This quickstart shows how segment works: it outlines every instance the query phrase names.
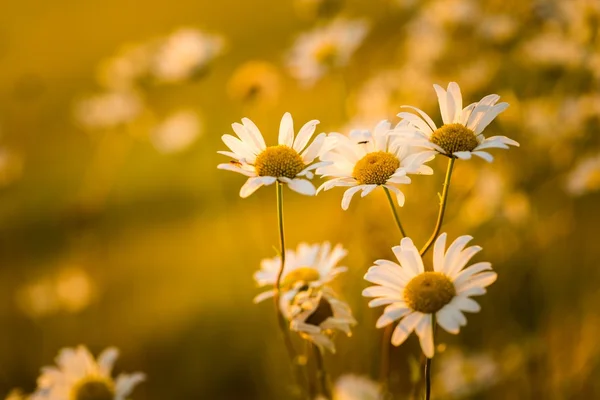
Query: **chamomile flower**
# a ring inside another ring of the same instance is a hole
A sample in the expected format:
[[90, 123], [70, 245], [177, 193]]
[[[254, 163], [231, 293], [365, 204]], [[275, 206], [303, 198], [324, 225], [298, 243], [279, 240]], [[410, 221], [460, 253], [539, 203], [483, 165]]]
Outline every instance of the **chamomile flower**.
[[350, 327], [356, 323], [349, 306], [344, 302], [336, 298], [331, 290], [325, 289], [323, 290], [308, 290], [299, 292], [295, 297], [290, 312], [290, 329], [297, 332], [304, 338], [312, 342], [322, 349], [326, 349], [335, 354], [335, 348], [332, 337], [335, 330], [342, 331], [351, 337], [351, 332]]
[[496, 136], [485, 138], [482, 132], [496, 116], [508, 107], [508, 103], [502, 103], [496, 104], [500, 97], [495, 94], [487, 95], [479, 101], [471, 104], [464, 108], [460, 89], [457, 83], [451, 82], [448, 86], [447, 91], [438, 85], [433, 85], [437, 94], [443, 122], [442, 126], [438, 128], [430, 117], [419, 109], [412, 107], [419, 115], [402, 111], [398, 116], [409, 123], [408, 130], [405, 125], [396, 131], [400, 134], [405, 134], [413, 128], [415, 143], [424, 147], [427, 154], [434, 155], [438, 153], [454, 158], [469, 159], [474, 155], [478, 156], [489, 162], [493, 161], [493, 157], [485, 149], [498, 148], [508, 149], [508, 145], [519, 146], [517, 142], [504, 136]]
[[215, 57], [221, 54], [224, 48], [224, 39], [219, 36], [206, 33], [196, 29], [186, 28], [182, 28], [173, 33], [165, 39], [158, 49], [153, 63], [151, 67], [151, 71], [158, 81], [172, 83], [180, 82], [191, 78], [205, 69]]
[[87, 348], [79, 345], [76, 349], [70, 348], [62, 349], [56, 359], [57, 367], [53, 366], [43, 368], [42, 373], [38, 380], [38, 389], [34, 395], [47, 400], [63, 400], [67, 399], [80, 400], [125, 400], [131, 393], [136, 385], [144, 380], [145, 376], [141, 373], [127, 374], [121, 374], [115, 380], [111, 375], [113, 365], [118, 355], [118, 350], [110, 347], [100, 354], [96, 361]]
[[271, 185], [277, 181], [288, 185], [290, 189], [305, 195], [315, 195], [315, 186], [308, 180], [313, 178], [313, 170], [327, 164], [326, 162], [312, 163], [322, 152], [326, 137], [324, 133], [320, 134], [308, 145], [319, 121], [313, 119], [305, 124], [294, 139], [293, 119], [290, 113], [285, 113], [280, 124], [278, 145], [267, 147], [261, 133], [255, 124], [247, 118], [242, 118], [242, 124], [234, 123], [232, 127], [238, 138], [228, 134], [222, 136], [223, 141], [232, 151], [219, 151], [218, 153], [231, 157], [234, 161], [218, 165], [219, 169], [228, 170], [248, 176], [248, 181], [241, 187], [240, 196], [246, 198], [262, 186]]
[[405, 141], [391, 133], [391, 124], [383, 119], [372, 132], [355, 130], [348, 136], [336, 133], [330, 134], [331, 140], [330, 150], [324, 153], [319, 159], [330, 163], [317, 169], [317, 175], [334, 178], [322, 184], [318, 191], [330, 189], [337, 186], [350, 187], [344, 194], [342, 201], [342, 209], [347, 210], [354, 194], [362, 190], [361, 196], [364, 197], [380, 186], [395, 192], [399, 206], [404, 204], [404, 194], [395, 184], [407, 184], [411, 182], [407, 174], [432, 174], [434, 170], [423, 164], [433, 157], [429, 154], [422, 152], [413, 153], [414, 149], [408, 145]]
[[377, 260], [374, 266], [370, 268], [365, 276], [365, 280], [377, 284], [362, 291], [364, 297], [376, 297], [368, 303], [370, 307], [387, 305], [382, 315], [375, 324], [378, 329], [400, 320], [392, 334], [391, 343], [397, 347], [404, 342], [413, 329], [419, 338], [423, 353], [430, 359], [434, 354], [433, 331], [433, 315], [441, 327], [450, 333], [457, 334], [462, 326], [466, 325], [467, 321], [463, 312], [478, 312], [480, 308], [479, 304], [469, 297], [485, 294], [486, 288], [496, 280], [497, 274], [491, 271], [491, 264], [487, 262], [480, 262], [464, 268], [472, 257], [482, 249], [478, 246], [465, 247], [472, 237], [462, 236], [456, 239], [446, 251], [446, 233], [438, 237], [434, 246], [433, 271], [426, 271], [421, 256], [410, 238], [403, 238], [400, 245], [392, 248], [400, 264], [386, 260]]
[[[303, 288], [318, 288], [330, 282], [341, 273], [347, 271], [347, 267], [337, 265], [347, 255], [347, 251], [340, 243], [332, 248], [328, 241], [321, 244], [314, 244], [300, 243], [295, 250], [286, 249], [286, 259], [280, 285], [282, 302], [287, 303]], [[261, 263], [261, 269], [254, 274], [254, 278], [260, 287], [276, 285], [277, 276], [281, 267], [281, 256], [263, 259]], [[254, 298], [254, 302], [258, 303], [274, 295], [274, 289], [263, 292]], [[285, 303], [282, 307], [285, 313]]]
[[600, 189], [600, 154], [582, 160], [569, 174], [566, 187], [569, 193], [574, 196], [579, 196]]
[[324, 75], [333, 68], [346, 66], [353, 54], [363, 41], [368, 31], [368, 24], [361, 20], [348, 20], [339, 18], [325, 26], [319, 27], [310, 32], [300, 35], [296, 41], [288, 59], [288, 66], [293, 76], [307, 85], [312, 85]]

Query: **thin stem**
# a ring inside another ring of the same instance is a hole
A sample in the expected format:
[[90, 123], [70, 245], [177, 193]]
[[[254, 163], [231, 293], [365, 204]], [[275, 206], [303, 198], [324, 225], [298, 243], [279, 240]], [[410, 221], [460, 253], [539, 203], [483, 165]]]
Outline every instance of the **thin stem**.
[[448, 195], [452, 172], [455, 160], [454, 158], [450, 158], [448, 164], [446, 175], [441, 198], [439, 212], [435, 228], [433, 233], [428, 240], [420, 252], [421, 256], [425, 255], [437, 237], [441, 229], [443, 222], [447, 201]]
[[394, 218], [397, 225], [401, 233], [402, 237], [406, 237], [406, 234], [401, 223], [399, 216], [397, 212], [395, 204], [390, 193], [389, 189], [385, 187], [383, 187], [388, 199]]
[[428, 358], [426, 359], [424, 375], [425, 373], [425, 400], [430, 400], [431, 390], [431, 365], [432, 359]]
[[295, 374], [296, 382], [302, 394], [305, 392], [304, 377], [298, 364], [296, 352], [292, 340], [287, 324], [286, 319], [280, 308], [280, 284], [284, 269], [286, 255], [285, 246], [283, 215], [283, 188], [281, 183], [276, 182], [278, 223], [280, 243], [280, 251], [281, 263], [274, 289], [274, 300], [278, 323], [281, 332], [283, 336], [284, 342]]
[[382, 338], [381, 357], [380, 379], [381, 381], [381, 393], [383, 396], [383, 398], [387, 398], [389, 391], [390, 365], [391, 353], [392, 349], [391, 344], [391, 338], [394, 326], [392, 323], [385, 328]]
[[327, 374], [324, 365], [324, 363], [321, 351], [318, 346], [313, 344], [313, 348], [314, 352], [317, 369], [317, 377], [320, 384], [322, 393], [326, 399], [331, 400], [331, 395], [329, 387]]

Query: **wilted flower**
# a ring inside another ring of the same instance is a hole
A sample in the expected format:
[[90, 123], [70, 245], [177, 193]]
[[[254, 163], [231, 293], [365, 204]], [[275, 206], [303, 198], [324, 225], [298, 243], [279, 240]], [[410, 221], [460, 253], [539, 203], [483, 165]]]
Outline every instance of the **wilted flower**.
[[131, 393], [136, 385], [145, 379], [145, 375], [141, 373], [127, 374], [121, 374], [114, 380], [111, 375], [112, 369], [118, 355], [118, 350], [110, 347], [101, 353], [96, 361], [87, 348], [83, 346], [75, 348], [65, 348], [60, 351], [56, 361], [57, 366], [43, 367], [41, 375], [38, 379], [38, 389], [34, 395], [47, 400], [64, 400], [68, 399], [79, 400], [125, 400]]
[[331, 337], [336, 329], [350, 336], [351, 334], [350, 326], [355, 325], [356, 321], [353, 317], [350, 307], [344, 302], [338, 299], [334, 296], [333, 292], [326, 288], [323, 290], [308, 290], [299, 292], [294, 299], [290, 311], [290, 329], [297, 332], [304, 338], [313, 342], [322, 349], [326, 349], [335, 354], [335, 347]]
[[419, 115], [406, 112], [402, 112], [397, 115], [409, 123], [410, 127], [403, 126], [396, 131], [400, 134], [409, 132], [414, 128], [414, 143], [425, 148], [424, 152], [432, 156], [437, 153], [460, 159], [470, 159], [473, 154], [491, 162], [494, 158], [483, 149], [500, 148], [508, 149], [508, 145], [519, 146], [517, 142], [504, 136], [496, 136], [485, 138], [482, 132], [496, 116], [508, 107], [508, 103], [496, 104], [500, 97], [495, 94], [486, 96], [478, 102], [471, 104], [463, 109], [462, 96], [458, 84], [451, 82], [447, 91], [437, 85], [433, 85], [438, 95], [439, 105], [444, 125], [438, 128], [430, 117], [419, 109], [412, 107]]
[[293, 120], [290, 113], [285, 113], [280, 124], [278, 145], [267, 147], [260, 131], [252, 121], [246, 118], [242, 118], [243, 125], [235, 122], [232, 126], [239, 139], [231, 135], [223, 135], [222, 140], [232, 151], [217, 152], [235, 159], [229, 163], [219, 164], [218, 168], [243, 174], [250, 177], [240, 190], [240, 196], [244, 198], [249, 196], [262, 186], [270, 185], [278, 181], [286, 184], [293, 190], [304, 195], [315, 195], [315, 186], [309, 181], [314, 175], [312, 170], [325, 165], [325, 162], [312, 163], [321, 154], [326, 135], [321, 133], [308, 145], [319, 121], [311, 120], [302, 127], [294, 140], [294, 133]]
[[352, 55], [362, 42], [368, 31], [368, 24], [361, 20], [353, 20], [337, 19], [325, 26], [319, 27], [312, 31], [299, 36], [288, 58], [288, 65], [293, 76], [308, 85], [313, 84], [332, 68], [341, 67], [347, 65]]
[[158, 49], [151, 70], [156, 79], [161, 82], [179, 82], [191, 78], [205, 69], [211, 61], [223, 51], [224, 44], [224, 40], [219, 36], [208, 34], [195, 29], [183, 28], [176, 31], [164, 40]]
[[201, 132], [201, 122], [197, 113], [191, 110], [180, 110], [173, 113], [166, 118], [157, 126], [152, 130], [150, 138], [152, 143], [156, 149], [162, 153], [168, 154], [182, 151], [186, 149], [195, 142]]
[[482, 249], [478, 246], [464, 247], [473, 237], [464, 235], [456, 239], [446, 251], [446, 233], [439, 236], [434, 245], [433, 270], [426, 271], [421, 256], [410, 238], [403, 238], [400, 245], [392, 249], [400, 264], [386, 260], [377, 260], [374, 266], [370, 268], [365, 276], [366, 280], [377, 285], [363, 290], [363, 296], [376, 298], [368, 303], [370, 307], [388, 305], [375, 325], [378, 329], [400, 320], [392, 334], [391, 343], [397, 347], [404, 342], [413, 329], [419, 338], [423, 353], [430, 359], [434, 354], [433, 327], [433, 315], [441, 327], [450, 333], [457, 334], [467, 321], [462, 312], [479, 312], [480, 305], [469, 297], [487, 293], [485, 289], [497, 279], [496, 272], [490, 272], [492, 265], [488, 262], [480, 262], [465, 268], [470, 259]]
[[273, 104], [279, 96], [281, 83], [280, 75], [276, 68], [273, 64], [263, 61], [250, 61], [243, 64], [236, 69], [228, 84], [228, 93], [234, 99], [244, 103]]
[[75, 109], [75, 117], [76, 121], [86, 128], [95, 129], [104, 129], [113, 128], [130, 122], [136, 118], [142, 110], [143, 106], [141, 98], [133, 92], [124, 92], [117, 91], [113, 92], [106, 92], [92, 96], [77, 103]]
[[[329, 241], [324, 243], [310, 245], [306, 243], [300, 243], [295, 251], [290, 249], [286, 250], [286, 259], [280, 283], [281, 297], [282, 301], [288, 302], [301, 290], [309, 288], [318, 288], [330, 282], [341, 273], [347, 271], [347, 267], [337, 265], [341, 259], [347, 256], [347, 252], [340, 243], [332, 249]], [[254, 278], [259, 286], [274, 286], [277, 281], [277, 276], [281, 267], [281, 257], [277, 256], [273, 258], [262, 259], [261, 264], [261, 269], [254, 274]], [[275, 290], [268, 290], [255, 297], [254, 302], [257, 303], [274, 296]]]
[[567, 184], [567, 189], [569, 193], [575, 196], [579, 196], [600, 189], [600, 154], [586, 158], [580, 162], [569, 174]]
[[433, 174], [432, 169], [423, 164], [433, 157], [422, 152], [416, 154], [412, 153], [413, 149], [402, 140], [390, 134], [391, 124], [384, 120], [379, 123], [373, 131], [352, 131], [349, 137], [341, 134], [333, 133], [328, 136], [331, 141], [330, 150], [321, 156], [321, 160], [331, 163], [316, 170], [317, 174], [323, 177], [333, 177], [318, 189], [328, 190], [337, 186], [350, 187], [344, 194], [342, 201], [342, 209], [347, 210], [354, 194], [362, 190], [362, 198], [380, 186], [393, 191], [396, 195], [400, 206], [404, 205], [404, 195], [395, 184], [407, 184], [411, 182], [407, 174]]

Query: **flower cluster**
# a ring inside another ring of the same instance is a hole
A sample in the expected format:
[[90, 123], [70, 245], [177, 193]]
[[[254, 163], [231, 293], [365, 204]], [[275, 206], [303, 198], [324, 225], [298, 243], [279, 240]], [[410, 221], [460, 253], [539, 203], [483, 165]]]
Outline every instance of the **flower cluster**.
[[[374, 285], [363, 290], [363, 296], [370, 297], [369, 307], [387, 306], [375, 324], [377, 328], [387, 327], [392, 345], [400, 346], [414, 330], [419, 338], [423, 353], [429, 360], [435, 355], [434, 330], [436, 324], [454, 335], [468, 323], [464, 314], [478, 312], [481, 306], [471, 297], [483, 295], [497, 277], [489, 262], [469, 263], [482, 247], [466, 245], [474, 238], [467, 235], [460, 236], [447, 246], [447, 233], [440, 234], [453, 166], [456, 160], [470, 160], [473, 154], [491, 163], [493, 157], [485, 150], [520, 145], [515, 141], [503, 136], [483, 137], [483, 131], [509, 104], [498, 103], [499, 95], [491, 94], [463, 108], [462, 94], [457, 83], [451, 82], [446, 90], [435, 84], [443, 124], [439, 128], [426, 113], [415, 107], [409, 107], [417, 113], [399, 112], [400, 121], [394, 126], [386, 120], [379, 122], [373, 130], [353, 130], [347, 135], [339, 133], [320, 134], [310, 143], [318, 122], [314, 120], [304, 124], [296, 137], [291, 115], [287, 112], [280, 122], [278, 145], [268, 146], [258, 128], [247, 117], [232, 126], [237, 136], [225, 135], [221, 138], [231, 151], [218, 152], [233, 159], [228, 163], [219, 164], [218, 168], [239, 173], [248, 177], [239, 194], [243, 199], [263, 186], [277, 184], [278, 210], [282, 254], [273, 258], [264, 259], [254, 277], [259, 286], [273, 287], [255, 297], [255, 303], [273, 297], [280, 317], [289, 322], [289, 329], [319, 347], [335, 352], [333, 333], [340, 330], [350, 336], [350, 327], [356, 323], [349, 306], [341, 300], [330, 286], [335, 277], [348, 269], [337, 265], [347, 252], [341, 245], [300, 243], [295, 251], [284, 248], [284, 238], [281, 189], [285, 185], [299, 193], [311, 196], [338, 186], [347, 188], [342, 198], [342, 209], [347, 210], [352, 198], [358, 192], [364, 197], [379, 187], [383, 188], [403, 237], [399, 245], [392, 248], [397, 261], [377, 260], [363, 278]], [[398, 186], [412, 183], [410, 175], [432, 175], [435, 171], [427, 164], [438, 154], [450, 159], [436, 227], [428, 242], [419, 250], [403, 228], [395, 206], [404, 206], [405, 196]], [[310, 180], [316, 175], [328, 179], [316, 190]], [[424, 260], [424, 255], [433, 246], [432, 266]], [[319, 354], [316, 360], [319, 377], [325, 373]], [[321, 393], [330, 393], [325, 379], [321, 381]], [[294, 346], [288, 341], [288, 349], [294, 357]], [[396, 195], [396, 201], [392, 201], [391, 191]]]

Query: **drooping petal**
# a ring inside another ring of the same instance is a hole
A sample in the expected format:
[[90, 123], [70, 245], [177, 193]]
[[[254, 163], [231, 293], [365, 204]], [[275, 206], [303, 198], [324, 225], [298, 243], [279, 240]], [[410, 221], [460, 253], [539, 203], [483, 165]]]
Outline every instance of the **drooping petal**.
[[419, 338], [421, 347], [424, 354], [427, 358], [432, 358], [434, 354], [433, 327], [431, 314], [425, 314], [421, 320], [418, 324], [415, 329], [416, 333]]
[[346, 190], [346, 192], [344, 193], [341, 205], [343, 210], [347, 210], [354, 195], [354, 194], [363, 189], [363, 185], [359, 185], [359, 186], [352, 187]]
[[392, 335], [391, 342], [394, 346], [398, 346], [404, 342], [408, 336], [414, 329], [421, 320], [425, 315], [419, 312], [414, 312], [408, 315], [401, 320], [394, 330]]

